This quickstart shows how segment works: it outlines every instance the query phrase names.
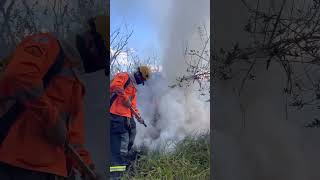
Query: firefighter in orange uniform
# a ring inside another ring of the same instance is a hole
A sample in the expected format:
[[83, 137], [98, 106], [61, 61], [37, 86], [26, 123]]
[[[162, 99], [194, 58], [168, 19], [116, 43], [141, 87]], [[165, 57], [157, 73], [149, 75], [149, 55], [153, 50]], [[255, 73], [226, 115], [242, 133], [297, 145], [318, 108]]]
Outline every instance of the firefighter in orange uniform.
[[[85, 140], [84, 117], [84, 102], [83, 102], [85, 91], [84, 87], [77, 75], [77, 67], [84, 62], [88, 63], [92, 58], [95, 62], [102, 61], [105, 63], [105, 57], [107, 57], [105, 44], [107, 32], [106, 22], [107, 16], [102, 15], [91, 18], [88, 22], [88, 29], [76, 37], [73, 37], [74, 41], [67, 41], [51, 33], [44, 33], [27, 36], [18, 46], [15, 51], [11, 56], [10, 60], [1, 76], [0, 87], [0, 180], [53, 180], [56, 178], [67, 178], [72, 169], [78, 169], [84, 179], [99, 179], [102, 177], [91, 178], [80, 167], [75, 160], [71, 159], [66, 151], [66, 144], [72, 145], [88, 167], [95, 171], [95, 168], [90, 155], [84, 146]], [[86, 72], [93, 71], [93, 66], [89, 67], [85, 67]], [[97, 70], [103, 66], [94, 69]]]
[[145, 66], [140, 66], [135, 73], [131, 74], [125, 72], [119, 73], [115, 76], [110, 85], [110, 90], [111, 94], [110, 99], [110, 113], [111, 119], [110, 128], [111, 160], [111, 166], [126, 166], [126, 162], [124, 161], [124, 157], [132, 147], [135, 135], [135, 124], [130, 107], [139, 115], [138, 121], [143, 124], [144, 122], [139, 113], [137, 106], [137, 102], [136, 98], [137, 90], [136, 86], [140, 84], [144, 84], [144, 82], [150, 78], [150, 71], [149, 67]]

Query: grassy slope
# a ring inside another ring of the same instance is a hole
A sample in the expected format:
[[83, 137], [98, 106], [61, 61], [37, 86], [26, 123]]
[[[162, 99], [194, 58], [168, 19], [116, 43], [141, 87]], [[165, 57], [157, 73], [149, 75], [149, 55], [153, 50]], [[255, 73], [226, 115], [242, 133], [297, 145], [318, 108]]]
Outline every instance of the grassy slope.
[[154, 180], [159, 179], [165, 179], [172, 180], [177, 179], [190, 180], [194, 179], [205, 180], [210, 179], [210, 144], [209, 135], [203, 135], [195, 137], [188, 137], [181, 142], [177, 143], [176, 150], [175, 152], [165, 154], [165, 153], [158, 151], [154, 151], [147, 154], [149, 155], [143, 155], [140, 159], [136, 160], [129, 170], [125, 175], [123, 179], [150, 179]]

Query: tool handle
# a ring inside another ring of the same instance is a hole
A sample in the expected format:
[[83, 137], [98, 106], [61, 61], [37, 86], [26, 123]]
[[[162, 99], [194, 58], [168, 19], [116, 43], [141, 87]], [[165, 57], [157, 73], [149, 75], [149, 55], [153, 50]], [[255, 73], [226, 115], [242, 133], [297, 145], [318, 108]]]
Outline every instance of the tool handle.
[[93, 179], [96, 179], [96, 175], [92, 170], [92, 169], [88, 167], [82, 159], [80, 155], [77, 152], [72, 146], [73, 145], [67, 144], [66, 143], [66, 147], [69, 152], [70, 152], [73, 157], [74, 160], [78, 162], [76, 163], [84, 170], [86, 174], [90, 175]]
[[[133, 108], [131, 105], [130, 108], [134, 115], [139, 119], [141, 118], [138, 114]], [[144, 123], [146, 122], [141, 123], [146, 127], [148, 126]]]
[[130, 106], [130, 109], [137, 118], [140, 119], [141, 118], [133, 108], [134, 107]]
[[143, 122], [143, 124], [146, 128], [148, 126]]

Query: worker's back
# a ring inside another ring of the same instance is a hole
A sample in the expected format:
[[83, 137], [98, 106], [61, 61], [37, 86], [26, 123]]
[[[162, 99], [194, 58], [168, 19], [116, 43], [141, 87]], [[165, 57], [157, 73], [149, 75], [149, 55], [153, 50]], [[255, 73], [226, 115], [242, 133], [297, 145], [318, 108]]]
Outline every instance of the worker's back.
[[[66, 159], [63, 144], [59, 145], [53, 143], [51, 138], [59, 137], [65, 132], [52, 132], [56, 127], [58, 121], [62, 119], [65, 114], [70, 113], [73, 118], [67, 125], [68, 131], [65, 138], [73, 143], [83, 144], [83, 123], [82, 98], [84, 94], [84, 88], [71, 69], [71, 66], [66, 58], [62, 57], [64, 61], [62, 70], [52, 78], [47, 88], [43, 90], [43, 77], [57, 60], [61, 51], [58, 41], [49, 33], [28, 36], [18, 46], [3, 75], [3, 78], [0, 83], [0, 92], [1, 96], [12, 96], [24, 92], [29, 92], [29, 95], [23, 103], [25, 110], [20, 114], [10, 130], [0, 149], [0, 161], [21, 168], [64, 176], [67, 176]], [[90, 161], [89, 157], [85, 160]]]

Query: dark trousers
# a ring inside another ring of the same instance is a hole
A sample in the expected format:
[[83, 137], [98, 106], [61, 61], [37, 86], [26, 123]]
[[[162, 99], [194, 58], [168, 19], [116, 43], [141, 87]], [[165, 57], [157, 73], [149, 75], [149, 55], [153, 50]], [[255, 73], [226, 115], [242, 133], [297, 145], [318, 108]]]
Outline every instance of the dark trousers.
[[24, 169], [6, 164], [0, 162], [0, 180], [56, 180], [57, 176], [52, 174], [40, 172], [33, 171]]
[[[134, 143], [134, 142], [136, 135], [136, 128], [132, 128], [129, 130], [129, 138], [128, 151], [130, 151]], [[133, 125], [134, 123], [134, 127], [135, 127], [135, 122], [133, 118], [131, 121]]]
[[128, 121], [127, 117], [120, 116], [112, 114], [111, 113], [110, 136], [111, 160], [111, 165], [125, 165], [126, 163], [124, 157], [131, 148], [134, 142], [134, 139], [136, 130], [136, 125], [134, 119], [130, 120], [131, 127], [130, 129], [128, 125]]

